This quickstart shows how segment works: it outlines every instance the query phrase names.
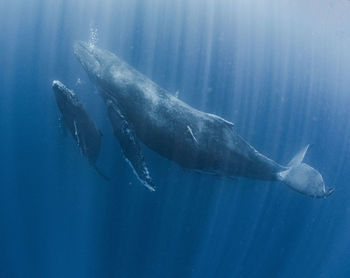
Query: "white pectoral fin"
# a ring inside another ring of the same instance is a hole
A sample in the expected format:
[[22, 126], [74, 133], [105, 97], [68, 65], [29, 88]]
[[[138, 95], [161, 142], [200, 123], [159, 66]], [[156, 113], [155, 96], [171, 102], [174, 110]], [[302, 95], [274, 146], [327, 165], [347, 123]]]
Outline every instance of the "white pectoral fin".
[[111, 102], [107, 102], [108, 114], [114, 130], [114, 133], [120, 144], [124, 157], [131, 167], [134, 173], [138, 178], [142, 184], [152, 191], [155, 191], [155, 186], [152, 181], [142, 153], [141, 147], [136, 136], [133, 128], [128, 122], [126, 118], [115, 103]]

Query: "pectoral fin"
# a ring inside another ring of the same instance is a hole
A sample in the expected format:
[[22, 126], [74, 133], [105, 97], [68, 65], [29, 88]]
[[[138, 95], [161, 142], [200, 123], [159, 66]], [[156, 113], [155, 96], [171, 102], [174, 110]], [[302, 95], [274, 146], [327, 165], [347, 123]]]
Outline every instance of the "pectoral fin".
[[136, 137], [133, 127], [129, 123], [119, 108], [118, 105], [110, 100], [107, 100], [107, 105], [109, 118], [111, 122], [115, 135], [119, 142], [124, 156], [126, 160], [130, 165], [136, 175], [143, 185], [147, 187], [150, 191], [155, 191], [155, 187], [149, 174], [149, 172], [144, 160], [140, 145]]

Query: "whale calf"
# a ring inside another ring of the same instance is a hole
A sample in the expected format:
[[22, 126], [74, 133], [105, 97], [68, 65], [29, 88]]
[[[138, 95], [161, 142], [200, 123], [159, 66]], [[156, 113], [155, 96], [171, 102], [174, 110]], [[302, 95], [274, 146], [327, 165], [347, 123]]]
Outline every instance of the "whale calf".
[[116, 137], [119, 141], [124, 155], [137, 176], [148, 189], [154, 190], [154, 186], [143, 156], [140, 142], [164, 157], [175, 162], [185, 168], [206, 173], [229, 177], [243, 177], [271, 181], [281, 181], [295, 190], [306, 195], [317, 197], [328, 197], [334, 190], [326, 188], [321, 174], [315, 169], [303, 162], [308, 146], [302, 149], [291, 161], [287, 166], [283, 166], [260, 153], [240, 136], [235, 131], [233, 123], [218, 116], [200, 111], [183, 102], [162, 88], [111, 52], [88, 44], [84, 42], [77, 42], [74, 46], [74, 53], [87, 73], [90, 79], [98, 89], [107, 106], [108, 114]]
[[87, 158], [89, 162], [102, 177], [108, 179], [96, 166], [96, 161], [99, 155], [101, 146], [101, 133], [98, 129], [86, 110], [79, 100], [75, 93], [58, 80], [52, 82], [52, 88], [54, 92], [57, 104], [61, 114], [64, 125], [67, 127], [78, 146], [83, 156]]

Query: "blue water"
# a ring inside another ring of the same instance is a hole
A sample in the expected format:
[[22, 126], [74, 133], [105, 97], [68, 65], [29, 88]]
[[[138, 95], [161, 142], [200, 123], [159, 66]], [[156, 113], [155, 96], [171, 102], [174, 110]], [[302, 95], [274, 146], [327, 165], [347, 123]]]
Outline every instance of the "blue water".
[[[83, 0], [15, 0], [0, 2], [0, 278], [112, 277], [135, 278], [148, 277], [350, 277], [350, 171], [350, 90], [350, 27], [349, 22], [350, 2], [343, 0], [278, 1], [228, 0]], [[111, 50], [147, 76], [194, 107], [223, 117], [235, 123], [236, 130], [262, 153], [283, 164], [287, 163], [297, 151], [307, 144], [312, 144], [305, 161], [321, 172], [327, 185], [337, 189], [327, 200], [314, 199], [297, 193], [282, 184], [244, 179], [226, 180], [190, 173], [144, 147], [144, 155], [158, 189], [154, 194], [141, 186], [124, 160], [107, 119], [105, 106], [71, 51], [73, 43], [78, 40], [91, 41], [96, 36], [98, 46]], [[64, 136], [59, 126], [59, 114], [51, 87], [53, 79], [59, 79], [75, 90], [104, 134], [102, 150], [98, 164], [111, 178], [110, 182], [103, 181], [81, 155], [71, 136]]]

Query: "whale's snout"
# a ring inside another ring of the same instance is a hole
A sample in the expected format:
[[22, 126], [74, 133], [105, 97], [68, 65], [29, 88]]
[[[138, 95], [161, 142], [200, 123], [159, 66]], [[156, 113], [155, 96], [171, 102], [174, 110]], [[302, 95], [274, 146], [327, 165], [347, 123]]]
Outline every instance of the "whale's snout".
[[77, 99], [75, 93], [71, 90], [67, 88], [64, 84], [57, 80], [55, 80], [54, 82], [53, 80], [52, 86], [56, 99], [58, 105], [61, 110], [70, 105], [76, 106], [77, 104]]
[[79, 41], [75, 43], [73, 47], [75, 55], [85, 70], [89, 75], [91, 77], [95, 77], [100, 69], [99, 56], [98, 50], [93, 46], [92, 46], [85, 42]]
[[89, 46], [89, 44], [85, 42], [81, 41], [78, 41], [74, 43], [73, 48], [74, 54], [79, 58], [81, 58], [92, 55], [92, 53], [93, 47]]
[[68, 89], [64, 84], [57, 80], [54, 80], [52, 84], [52, 87], [55, 93], [56, 97], [61, 98], [63, 97], [68, 98], [74, 98], [75, 96], [74, 92], [73, 91]]

